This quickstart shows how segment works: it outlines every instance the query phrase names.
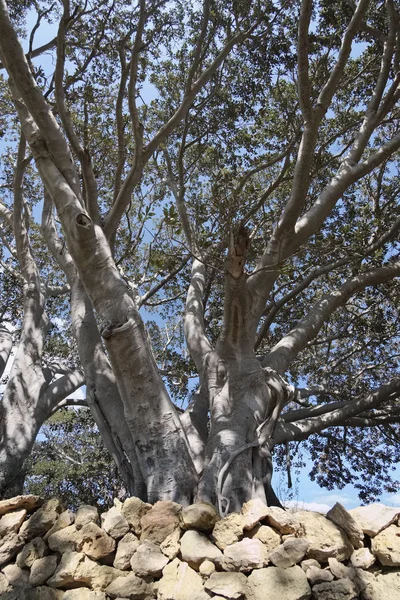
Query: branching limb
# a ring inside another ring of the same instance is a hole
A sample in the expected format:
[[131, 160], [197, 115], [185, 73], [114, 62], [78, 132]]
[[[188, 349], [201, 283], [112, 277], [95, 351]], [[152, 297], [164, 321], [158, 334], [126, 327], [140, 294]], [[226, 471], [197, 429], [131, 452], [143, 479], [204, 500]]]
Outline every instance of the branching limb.
[[323, 325], [337, 308], [344, 305], [349, 298], [366, 287], [379, 284], [394, 278], [400, 274], [400, 262], [395, 262], [390, 265], [368, 271], [348, 280], [336, 290], [326, 294], [318, 301], [314, 305], [306, 316], [285, 336], [271, 350], [264, 360], [263, 365], [271, 367], [279, 373], [284, 373], [291, 363], [306, 346], [308, 342], [314, 339]]
[[374, 392], [364, 397], [348, 402], [343, 406], [321, 415], [308, 418], [291, 423], [286, 423], [279, 421], [274, 434], [274, 444], [278, 444], [290, 441], [299, 441], [308, 438], [311, 434], [320, 432], [329, 427], [344, 424], [349, 419], [376, 407], [399, 397], [400, 393], [400, 378], [395, 378], [389, 384], [384, 384]]
[[13, 338], [11, 334], [6, 327], [0, 325], [0, 378], [2, 377], [8, 360], [11, 353], [13, 342]]

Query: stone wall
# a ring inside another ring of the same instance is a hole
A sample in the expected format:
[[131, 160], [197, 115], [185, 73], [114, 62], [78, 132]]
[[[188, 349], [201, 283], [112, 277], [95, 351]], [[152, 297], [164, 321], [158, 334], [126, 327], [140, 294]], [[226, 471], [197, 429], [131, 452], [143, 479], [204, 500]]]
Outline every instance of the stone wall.
[[214, 508], [206, 504], [197, 504], [184, 508], [173, 502], [159, 502], [152, 506], [134, 497], [100, 515], [93, 506], [81, 506], [75, 514], [63, 508], [57, 499], [45, 501], [35, 496], [20, 496], [0, 503], [0, 600], [106, 600], [110, 599], [151, 600], [277, 600], [400, 600], [400, 527], [398, 522], [400, 510], [377, 504], [348, 511], [337, 503], [326, 516], [314, 512], [302, 511], [291, 513], [253, 501], [244, 505], [241, 513], [219, 519]]

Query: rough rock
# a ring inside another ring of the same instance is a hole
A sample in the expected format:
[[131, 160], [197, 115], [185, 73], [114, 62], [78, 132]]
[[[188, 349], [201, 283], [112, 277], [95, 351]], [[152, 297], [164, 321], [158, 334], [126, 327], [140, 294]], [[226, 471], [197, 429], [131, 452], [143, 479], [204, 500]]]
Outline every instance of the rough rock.
[[375, 503], [368, 506], [363, 506], [350, 510], [349, 512], [354, 519], [358, 522], [364, 533], [371, 537], [376, 536], [381, 531], [396, 521], [400, 512], [399, 508], [391, 508], [379, 503]]
[[305, 573], [298, 565], [287, 569], [283, 569], [276, 567], [271, 567], [255, 570], [248, 576], [248, 585], [251, 592], [248, 594], [249, 600], [266, 600], [266, 590], [268, 590], [268, 595], [271, 599], [288, 600], [308, 600], [311, 596], [311, 590]]
[[203, 587], [201, 576], [186, 563], [182, 562], [177, 557], [167, 565], [163, 571], [163, 576], [159, 583], [157, 600], [210, 600], [210, 597]]
[[286, 568], [294, 566], [303, 559], [309, 547], [309, 543], [307, 539], [303, 538], [287, 538], [284, 543], [269, 553], [269, 559], [276, 567]]
[[21, 568], [15, 564], [9, 564], [2, 568], [3, 573], [6, 577], [10, 585], [14, 587], [24, 587], [28, 585], [29, 581], [29, 571]]
[[171, 560], [177, 557], [180, 551], [180, 538], [181, 532], [177, 529], [167, 536], [164, 541], [160, 544], [160, 548], [163, 553]]
[[6, 563], [14, 557], [21, 549], [24, 545], [25, 541], [23, 537], [19, 534], [14, 533], [10, 533], [5, 535], [0, 541], [0, 566]]
[[81, 505], [78, 509], [76, 514], [75, 521], [75, 526], [78, 531], [85, 525], [89, 523], [93, 522], [98, 525], [100, 524], [99, 516], [97, 508], [90, 505]]
[[281, 544], [281, 537], [272, 527], [264, 525], [256, 525], [254, 528], [247, 532], [247, 536], [253, 539], [259, 539], [266, 547], [269, 552]]
[[358, 596], [357, 590], [353, 582], [350, 579], [345, 578], [329, 582], [318, 584], [313, 587], [313, 595], [316, 600], [357, 600]]
[[198, 502], [183, 509], [181, 515], [181, 524], [184, 529], [194, 529], [207, 532], [210, 532], [219, 518], [216, 508], [212, 505], [204, 502]]
[[355, 549], [362, 548], [364, 544], [364, 533], [362, 528], [357, 521], [343, 505], [338, 502], [327, 512], [326, 517], [344, 530]]
[[121, 510], [122, 513], [135, 533], [138, 535], [141, 533], [141, 527], [140, 522], [142, 518], [152, 507], [152, 505], [144, 502], [136, 497], [129, 497], [123, 504]]
[[321, 568], [321, 566], [319, 562], [314, 559], [306, 559], [302, 561], [300, 565], [303, 570], [303, 571], [307, 572], [307, 571], [310, 567], [314, 566], [318, 568]]
[[368, 548], [363, 547], [355, 550], [351, 556], [350, 559], [352, 566], [358, 568], [367, 569], [374, 564], [376, 558], [371, 552]]
[[104, 592], [96, 591], [89, 590], [88, 588], [79, 588], [75, 589], [66, 591], [63, 597], [63, 600], [106, 600], [106, 596]]
[[140, 523], [142, 531], [140, 537], [141, 540], [149, 539], [157, 544], [161, 544], [165, 539], [168, 536], [176, 530], [180, 530], [180, 518], [179, 518], [182, 507], [177, 503], [170, 501], [158, 501], [141, 519]]
[[129, 532], [119, 541], [116, 554], [113, 565], [115, 568], [123, 570], [130, 570], [130, 561], [133, 555], [136, 551], [139, 545], [139, 541], [137, 537], [133, 532]]
[[218, 547], [223, 550], [229, 545], [239, 541], [239, 540], [243, 538], [243, 516], [235, 513], [232, 513], [227, 516], [216, 523], [212, 532], [212, 537]]
[[243, 516], [243, 530], [249, 530], [255, 527], [255, 525], [268, 516], [270, 509], [266, 504], [259, 499], [253, 499], [244, 504], [242, 508], [241, 512]]
[[330, 557], [328, 561], [329, 568], [333, 575], [338, 579], [346, 578], [353, 579], [355, 575], [355, 571], [354, 568], [346, 566], [337, 560], [336, 558]]
[[373, 538], [371, 542], [371, 551], [378, 559], [381, 564], [385, 566], [400, 566], [400, 528], [395, 525], [391, 525], [382, 531]]
[[122, 513], [122, 512], [115, 507], [112, 507], [111, 509], [101, 515], [101, 519], [102, 529], [110, 536], [115, 539], [121, 538], [128, 533], [130, 528], [127, 520]]
[[112, 582], [106, 589], [105, 591], [111, 599], [121, 598], [132, 600], [151, 600], [154, 596], [154, 587], [152, 583], [148, 583], [139, 577], [131, 573], [125, 577], [119, 577]]
[[58, 560], [56, 555], [49, 555], [37, 559], [32, 563], [29, 579], [29, 584], [32, 586], [37, 586], [44, 585], [49, 578], [53, 575], [55, 571], [57, 566]]
[[117, 577], [126, 575], [128, 574], [112, 567], [97, 564], [82, 553], [68, 552], [63, 555], [60, 563], [57, 569], [51, 578], [47, 582], [50, 587], [75, 588], [80, 585], [92, 587], [95, 590], [103, 590]]
[[293, 534], [298, 532], [301, 528], [297, 515], [295, 516], [278, 507], [269, 507], [268, 512], [266, 519], [267, 522], [276, 529], [282, 534]]
[[9, 585], [8, 579], [6, 577], [3, 573], [0, 573], [0, 597], [1, 599], [1, 594], [6, 591]]
[[307, 558], [313, 558], [321, 562], [327, 562], [329, 557], [335, 557], [340, 561], [347, 560], [353, 552], [353, 548], [346, 535], [340, 528], [322, 514], [315, 512], [301, 510], [295, 514], [301, 522], [304, 529], [304, 535], [310, 544], [307, 554]]
[[47, 542], [51, 550], [58, 552], [63, 553], [70, 551], [80, 551], [82, 547], [83, 543], [81, 532], [76, 529], [75, 525], [71, 525], [66, 527], [62, 528], [54, 533], [48, 537]]
[[230, 600], [236, 600], [244, 597], [247, 591], [247, 579], [245, 575], [241, 573], [234, 573], [214, 572], [204, 584], [204, 588], [214, 594], [218, 594], [221, 596]]
[[[64, 600], [64, 591], [51, 588], [47, 586], [40, 586], [36, 588], [36, 596], [35, 600]], [[28, 600], [26, 597], [24, 600]]]
[[361, 595], [362, 600], [400, 600], [400, 571], [393, 571], [395, 572], [382, 573], [373, 578]]
[[131, 568], [134, 574], [143, 577], [151, 576], [155, 577], [160, 576], [164, 567], [168, 564], [169, 560], [161, 551], [158, 545], [150, 540], [144, 540], [139, 546], [137, 550], [133, 555], [130, 562]]
[[23, 523], [20, 529], [20, 535], [24, 536], [25, 540], [29, 540], [36, 537], [41, 537], [54, 525], [63, 509], [60, 501], [56, 498], [52, 498], [44, 503], [28, 520]]
[[320, 583], [333, 581], [334, 577], [333, 574], [328, 570], [319, 568], [315, 566], [311, 566], [306, 572], [306, 575], [308, 580], [312, 586]]
[[34, 495], [21, 495], [8, 499], [0, 500], [0, 515], [3, 515], [12, 511], [20, 509], [24, 509], [30, 512], [38, 508], [43, 505], [44, 501], [41, 497]]
[[115, 540], [111, 537], [97, 525], [93, 521], [83, 526], [79, 533], [81, 534], [83, 543], [81, 548], [83, 553], [93, 560], [99, 560], [108, 556], [115, 550], [116, 544]]
[[194, 530], [188, 530], [183, 535], [180, 542], [182, 560], [190, 564], [191, 567], [197, 570], [199, 566], [203, 561], [208, 560], [212, 561], [216, 558], [222, 556], [222, 552], [203, 534]]
[[52, 534], [56, 532], [73, 524], [75, 520], [75, 514], [70, 510], [64, 510], [59, 516], [57, 520], [53, 526], [49, 530], [45, 535], [43, 539], [46, 541]]
[[216, 568], [214, 563], [209, 560], [206, 560], [200, 564], [199, 569], [200, 574], [206, 577], [208, 577], [213, 573], [215, 572]]
[[235, 570], [246, 572], [255, 569], [262, 568], [268, 564], [268, 551], [259, 539], [255, 539], [246, 538], [225, 548], [224, 553], [224, 557], [233, 565]]
[[22, 510], [17, 510], [4, 515], [0, 519], [0, 538], [10, 533], [17, 533], [24, 520], [27, 513], [26, 509], [20, 509]]
[[17, 556], [16, 560], [16, 564], [21, 568], [30, 568], [35, 560], [43, 557], [49, 553], [47, 545], [41, 537], [35, 537], [32, 541], [25, 545], [21, 552]]

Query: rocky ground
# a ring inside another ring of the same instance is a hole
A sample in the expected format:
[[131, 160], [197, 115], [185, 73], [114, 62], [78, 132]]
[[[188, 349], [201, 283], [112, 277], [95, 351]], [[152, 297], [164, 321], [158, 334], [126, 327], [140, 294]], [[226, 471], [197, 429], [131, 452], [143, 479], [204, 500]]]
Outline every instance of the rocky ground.
[[240, 514], [234, 513], [220, 520], [213, 506], [200, 503], [184, 508], [174, 502], [158, 502], [153, 506], [131, 497], [122, 504], [116, 500], [114, 507], [100, 516], [93, 506], [81, 506], [76, 513], [64, 509], [58, 499], [43, 500], [35, 496], [20, 496], [0, 503], [0, 600], [210, 600], [392, 600], [400, 600], [400, 510], [377, 504], [348, 511], [338, 502], [326, 516], [310, 511], [287, 512], [253, 500], [244, 505]]

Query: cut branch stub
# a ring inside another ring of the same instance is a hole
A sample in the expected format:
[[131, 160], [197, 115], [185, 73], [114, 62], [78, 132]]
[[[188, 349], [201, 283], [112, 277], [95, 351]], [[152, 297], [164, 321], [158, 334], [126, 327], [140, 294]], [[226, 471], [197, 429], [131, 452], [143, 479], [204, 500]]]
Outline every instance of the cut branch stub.
[[231, 236], [227, 260], [226, 263], [226, 271], [237, 280], [244, 272], [244, 267], [249, 246], [249, 235], [247, 229], [242, 225], [234, 235], [232, 232]]

